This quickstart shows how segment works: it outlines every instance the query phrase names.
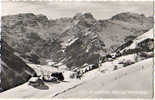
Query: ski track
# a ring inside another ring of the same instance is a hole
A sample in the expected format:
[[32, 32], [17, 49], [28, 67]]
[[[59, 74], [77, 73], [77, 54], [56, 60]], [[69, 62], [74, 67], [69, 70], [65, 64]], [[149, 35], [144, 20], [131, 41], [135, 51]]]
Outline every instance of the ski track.
[[78, 84], [65, 90], [54, 95], [51, 97], [56, 97], [57, 96], [68, 91], [77, 87], [83, 84], [84, 84], [84, 82], [79, 84]]

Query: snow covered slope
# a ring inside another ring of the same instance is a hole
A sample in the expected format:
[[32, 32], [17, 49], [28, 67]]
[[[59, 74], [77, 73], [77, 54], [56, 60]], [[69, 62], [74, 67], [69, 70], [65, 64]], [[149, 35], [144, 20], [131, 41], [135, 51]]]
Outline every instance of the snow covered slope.
[[153, 91], [152, 82], [152, 78], [153, 72], [152, 74], [153, 68], [153, 59], [151, 58], [146, 60], [145, 60], [129, 66], [128, 67], [117, 70], [110, 73], [99, 75], [93, 79], [86, 82], [86, 83], [79, 86], [71, 90], [57, 96], [57, 98], [111, 98], [109, 97], [116, 98], [151, 98], [152, 96]]
[[151, 30], [145, 33], [140, 36], [139, 36], [135, 39], [134, 39], [132, 44], [128, 47], [124, 48], [122, 51], [130, 49], [135, 49], [137, 47], [138, 43], [139, 43], [147, 39], [153, 39], [153, 29], [151, 29]]
[[[78, 98], [82, 97], [87, 98], [91, 97], [92, 98], [113, 97], [138, 97], [142, 98], [143, 97], [152, 97], [152, 74], [153, 58], [149, 58], [151, 59], [144, 60], [135, 64], [119, 69], [115, 71], [112, 71], [108, 73], [102, 73], [98, 71], [98, 69], [93, 70], [85, 74], [82, 80], [77, 80], [71, 79], [73, 80], [67, 80], [67, 82], [63, 82], [59, 84], [47, 83], [46, 83], [49, 88], [50, 89], [44, 90], [40, 90], [32, 87], [27, 84], [29, 83], [24, 84], [13, 89], [11, 89], [7, 91], [0, 94], [0, 98], [51, 98], [55, 97], [62, 98], [69, 98], [73, 97], [74, 98]], [[114, 91], [113, 95], [110, 91]], [[127, 94], [123, 94], [123, 91], [127, 92], [125, 93]], [[122, 94], [117, 94], [120, 93]]]

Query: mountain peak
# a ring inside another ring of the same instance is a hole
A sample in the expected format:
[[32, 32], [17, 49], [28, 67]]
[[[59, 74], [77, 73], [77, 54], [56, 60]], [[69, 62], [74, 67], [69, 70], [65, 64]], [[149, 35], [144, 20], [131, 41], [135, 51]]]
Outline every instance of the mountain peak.
[[32, 13], [21, 13], [17, 15], [20, 16], [28, 16], [26, 17], [31, 16], [36, 16]]
[[[7, 25], [17, 26], [17, 24], [21, 26], [30, 26], [30, 27], [34, 26], [38, 27], [39, 26], [38, 23], [39, 21], [44, 26], [48, 25], [49, 20], [48, 19], [46, 16], [41, 14], [37, 15], [36, 15], [32, 13], [19, 13], [21, 14], [13, 15], [4, 16], [2, 17], [3, 23], [3, 25], [9, 26]], [[24, 25], [21, 25], [22, 24]]]
[[96, 23], [96, 20], [91, 13], [77, 13], [73, 18], [74, 25], [75, 24], [79, 23], [77, 24], [79, 25], [83, 25], [81, 26], [89, 27], [95, 23]]
[[89, 13], [78, 13], [72, 18], [75, 19], [79, 19], [83, 18], [90, 19], [94, 19], [93, 15], [92, 14], [88, 12]]
[[111, 18], [113, 20], [117, 20], [129, 22], [135, 20], [140, 20], [138, 21], [145, 19], [143, 18], [148, 18], [143, 14], [134, 13], [128, 12], [123, 12], [125, 13], [120, 13], [116, 15]]

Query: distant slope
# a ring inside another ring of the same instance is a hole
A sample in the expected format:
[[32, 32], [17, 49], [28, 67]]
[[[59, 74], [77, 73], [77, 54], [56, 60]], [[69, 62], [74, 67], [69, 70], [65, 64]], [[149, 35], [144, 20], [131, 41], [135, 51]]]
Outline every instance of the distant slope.
[[133, 53], [140, 52], [138, 53], [143, 52], [153, 52], [154, 45], [153, 34], [153, 29], [151, 29], [147, 32], [146, 32], [143, 34], [139, 36], [132, 40], [128, 41], [124, 44], [118, 48], [117, 47], [116, 52], [126, 53], [131, 52], [131, 54], [133, 50]]
[[138, 44], [148, 39], [153, 39], [153, 29], [152, 29], [147, 32], [139, 36], [135, 39], [134, 38], [133, 43], [128, 47], [124, 49], [135, 49], [136, 47], [137, 45], [138, 47]]
[[126, 42], [124, 40], [129, 36], [138, 36], [146, 32], [150, 29], [151, 29], [153, 24], [151, 23], [153, 22], [152, 17], [146, 17], [142, 14], [138, 14], [129, 12], [123, 12], [125, 13], [120, 13], [114, 16], [110, 19], [106, 20], [100, 20], [100, 24], [103, 26], [102, 29], [101, 33], [103, 34], [99, 34], [102, 36], [100, 36], [105, 43], [107, 47], [115, 46], [119, 46], [123, 44], [124, 43]]

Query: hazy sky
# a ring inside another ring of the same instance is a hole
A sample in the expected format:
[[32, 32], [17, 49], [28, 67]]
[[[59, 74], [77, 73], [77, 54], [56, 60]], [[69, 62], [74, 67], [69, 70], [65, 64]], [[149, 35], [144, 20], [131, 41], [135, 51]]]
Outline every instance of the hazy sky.
[[9, 15], [21, 13], [27, 13], [42, 14], [46, 15], [48, 18], [53, 19], [63, 17], [73, 17], [76, 13], [83, 12], [91, 12], [94, 16], [95, 18], [100, 19], [105, 19], [109, 18], [118, 13], [122, 12], [126, 12], [128, 11], [138, 13], [142, 13], [146, 15], [147, 16], [152, 16], [153, 12], [153, 2], [149, 1], [142, 2], [142, 1], [133, 2], [122, 1], [118, 2], [114, 1], [108, 2], [71, 2], [35, 2], [30, 1], [22, 2], [14, 2], [8, 1], [2, 3], [2, 15]]

